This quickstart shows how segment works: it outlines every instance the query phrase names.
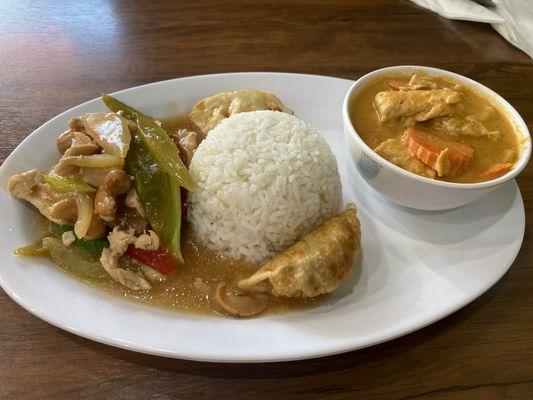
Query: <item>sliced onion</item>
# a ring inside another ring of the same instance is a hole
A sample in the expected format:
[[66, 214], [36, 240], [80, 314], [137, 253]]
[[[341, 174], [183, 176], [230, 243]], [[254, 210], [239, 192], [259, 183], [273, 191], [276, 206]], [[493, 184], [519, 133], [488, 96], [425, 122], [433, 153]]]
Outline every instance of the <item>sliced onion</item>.
[[64, 157], [59, 161], [66, 164], [82, 167], [91, 168], [99, 168], [122, 167], [124, 164], [124, 159], [120, 157], [114, 155], [108, 154], [95, 154], [93, 155], [84, 155], [76, 156]]
[[81, 239], [86, 235], [89, 229], [93, 215], [93, 200], [89, 195], [80, 193], [76, 199], [78, 214], [77, 220], [74, 226], [74, 232], [77, 238]]

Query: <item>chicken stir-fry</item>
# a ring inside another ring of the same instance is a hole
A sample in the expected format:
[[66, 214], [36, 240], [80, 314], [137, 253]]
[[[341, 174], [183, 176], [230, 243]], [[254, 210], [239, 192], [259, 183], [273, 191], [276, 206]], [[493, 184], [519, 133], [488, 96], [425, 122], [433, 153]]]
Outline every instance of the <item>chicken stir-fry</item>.
[[[16, 254], [30, 256], [47, 256], [60, 268], [90, 282], [98, 282], [128, 297], [145, 300], [177, 295], [210, 305], [212, 312], [243, 318], [258, 315], [282, 302], [304, 301], [333, 291], [349, 278], [360, 248], [360, 227], [355, 205], [349, 205], [346, 211], [326, 221], [261, 267], [253, 262], [248, 266], [244, 260], [224, 261], [220, 254], [206, 256], [211, 250], [194, 239], [193, 224], [184, 225], [182, 238], [182, 221], [187, 215], [187, 193], [197, 188], [188, 169], [198, 147], [212, 128], [231, 115], [249, 111], [270, 110], [293, 114], [274, 94], [255, 90], [239, 90], [214, 95], [198, 102], [187, 115], [176, 116], [176, 126], [170, 126], [171, 120], [157, 121], [137, 111], [108, 95], [103, 95], [103, 100], [111, 112], [87, 113], [71, 119], [67, 130], [57, 137], [58, 162], [46, 171], [30, 170], [11, 177], [8, 183], [8, 190], [12, 196], [30, 203], [48, 220], [46, 235], [33, 244], [17, 249]], [[406, 161], [422, 169], [427, 168], [421, 161], [405, 156]], [[237, 271], [228, 267], [233, 261], [238, 265]], [[185, 277], [190, 280], [186, 285], [180, 280]], [[192, 257], [196, 257], [196, 264], [189, 264]], [[221, 269], [222, 261], [228, 264]]]
[[[51, 258], [58, 259], [68, 253], [71, 260], [80, 257], [79, 248], [97, 257], [98, 265], [114, 280], [131, 290], [150, 290], [154, 284], [165, 280], [167, 274], [173, 271], [182, 260], [180, 249], [180, 228], [183, 203], [180, 195], [195, 188], [187, 168], [199, 144], [211, 128], [230, 115], [241, 112], [266, 109], [292, 113], [274, 94], [253, 90], [240, 90], [215, 95], [198, 102], [187, 116], [188, 127], [166, 132], [159, 121], [155, 121], [108, 95], [102, 97], [112, 112], [102, 113], [87, 113], [69, 120], [68, 129], [57, 137], [57, 146], [60, 156], [59, 161], [46, 173], [35, 169], [10, 177], [7, 190], [16, 198], [30, 202], [52, 225], [51, 232], [56, 236], [43, 238], [41, 245], [19, 250], [18, 254], [26, 254], [48, 252]], [[86, 271], [91, 270], [91, 276], [101, 276], [96, 272], [99, 267], [89, 268], [85, 262]], [[66, 270], [84, 271], [63, 261]]]
[[[128, 149], [131, 136], [127, 126], [118, 115], [111, 113], [84, 114], [81, 118], [72, 118], [69, 123], [70, 129], [59, 136], [57, 140], [57, 148], [62, 155], [58, 163], [46, 174], [33, 170], [11, 177], [8, 184], [8, 190], [13, 196], [30, 202], [47, 218], [54, 223], [71, 226], [79, 239], [98, 239], [106, 236], [106, 223], [113, 223], [117, 207], [117, 198], [131, 189], [132, 184], [131, 179], [123, 169], [124, 159]], [[90, 183], [86, 182], [85, 176], [91, 176]], [[94, 178], [94, 174], [100, 174], [99, 180]], [[104, 147], [113, 153], [106, 152]]]
[[[131, 290], [149, 290], [154, 282], [160, 282], [176, 267], [181, 256], [179, 248], [179, 215], [174, 212], [182, 207], [179, 201], [175, 204], [167, 202], [169, 191], [175, 193], [171, 185], [160, 185], [159, 178], [174, 171], [163, 163], [169, 160], [180, 170], [175, 173], [185, 182], [190, 182], [187, 170], [179, 166], [181, 162], [178, 150], [168, 137], [168, 143], [155, 142], [152, 136], [143, 141], [142, 135], [162, 128], [150, 119], [144, 116], [145, 125], [140, 125], [129, 107], [118, 102], [113, 104], [115, 112], [84, 114], [69, 121], [69, 129], [58, 137], [57, 146], [60, 156], [59, 162], [46, 173], [34, 169], [11, 177], [8, 183], [8, 191], [15, 197], [30, 202], [52, 224], [51, 232], [59, 241], [52, 236], [42, 239], [40, 248], [34, 245], [36, 255], [46, 251], [55, 260], [68, 253], [71, 261], [84, 256], [79, 250], [96, 256], [100, 267], [114, 280]], [[93, 278], [96, 267], [87, 268], [91, 261], [87, 261], [85, 271], [66, 262], [62, 262], [66, 270], [77, 270], [82, 277], [88, 276], [89, 269]], [[161, 162], [151, 159], [149, 148], [168, 151], [167, 158]], [[164, 220], [171, 210], [174, 216], [173, 223], [163, 227], [154, 216]], [[177, 237], [173, 230], [177, 223], [178, 241], [169, 243], [168, 239]], [[154, 199], [165, 200], [164, 205], [155, 204]], [[18, 253], [31, 253], [31, 247]], [[124, 117], [127, 110], [130, 121]], [[161, 238], [156, 231], [164, 234]], [[134, 138], [136, 146], [131, 146]]]

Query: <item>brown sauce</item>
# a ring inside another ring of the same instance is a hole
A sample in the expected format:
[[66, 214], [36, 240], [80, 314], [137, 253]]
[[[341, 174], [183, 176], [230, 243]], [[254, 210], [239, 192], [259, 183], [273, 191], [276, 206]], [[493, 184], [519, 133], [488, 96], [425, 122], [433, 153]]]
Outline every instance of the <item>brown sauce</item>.
[[[220, 282], [234, 282], [250, 275], [258, 269], [259, 265], [221, 256], [199, 243], [189, 226], [185, 224], [182, 241], [182, 252], [185, 263], [176, 271], [168, 276], [166, 281], [154, 284], [150, 291], [137, 292], [129, 290], [111, 280], [94, 283], [111, 293], [145, 304], [185, 312], [209, 315], [220, 315], [224, 312], [214, 303], [214, 291]], [[267, 313], [279, 313], [297, 309], [301, 309], [315, 304], [326, 296], [321, 296], [320, 298], [310, 299], [302, 299], [270, 298]]]
[[[260, 266], [256, 264], [221, 256], [205, 247], [195, 237], [191, 229], [185, 221], [182, 230], [182, 252], [185, 263], [167, 277], [165, 281], [153, 284], [152, 290], [146, 291], [134, 291], [126, 288], [108, 277], [102, 280], [93, 280], [70, 274], [86, 283], [99, 288], [108, 293], [144, 304], [177, 311], [191, 313], [207, 315], [224, 315], [223, 311], [218, 307], [214, 300], [214, 292], [220, 282], [235, 282], [254, 273]], [[328, 297], [326, 295], [311, 299], [294, 299], [270, 297], [267, 313], [283, 313], [293, 310], [303, 309], [319, 303]], [[35, 231], [40, 236], [50, 235], [50, 223], [40, 215], [35, 227]]]
[[169, 132], [174, 132], [178, 129], [186, 129], [192, 131], [200, 132], [194, 123], [188, 119], [187, 114], [179, 114], [162, 120], [161, 122], [164, 128]]

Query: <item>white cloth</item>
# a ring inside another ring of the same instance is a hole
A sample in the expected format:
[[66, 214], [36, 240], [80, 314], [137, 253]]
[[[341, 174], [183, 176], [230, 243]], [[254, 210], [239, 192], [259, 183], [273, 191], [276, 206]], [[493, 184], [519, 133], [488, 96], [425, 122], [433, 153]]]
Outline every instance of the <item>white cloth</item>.
[[491, 8], [487, 8], [470, 0], [410, 0], [415, 4], [428, 9], [446, 18], [451, 19], [490, 23], [496, 31], [502, 35], [506, 40], [526, 53], [533, 59], [533, 0], [492, 0], [496, 7]]

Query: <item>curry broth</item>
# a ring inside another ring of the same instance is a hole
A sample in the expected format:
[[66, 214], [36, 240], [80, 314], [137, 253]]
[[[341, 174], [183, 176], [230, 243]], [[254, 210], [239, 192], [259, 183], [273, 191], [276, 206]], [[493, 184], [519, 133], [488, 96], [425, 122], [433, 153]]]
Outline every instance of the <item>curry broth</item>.
[[[483, 137], [458, 136], [455, 140], [463, 142], [471, 146], [474, 150], [474, 155], [472, 161], [464, 171], [453, 177], [446, 177], [446, 181], [461, 183], [469, 183], [481, 181], [477, 176], [494, 164], [502, 161], [513, 163], [517, 161], [519, 153], [519, 141], [512, 124], [497, 106], [487, 97], [466, 86], [460, 85], [450, 78], [442, 77], [431, 77], [440, 87], [452, 89], [461, 92], [463, 95], [453, 114], [462, 118], [473, 116], [481, 122], [490, 131], [500, 131], [500, 136], [496, 141]], [[387, 81], [401, 81], [408, 82], [412, 75], [400, 74], [392, 74], [377, 79], [364, 87], [350, 105], [350, 116], [355, 129], [359, 135], [370, 148], [374, 149], [385, 140], [401, 136], [407, 127], [400, 121], [396, 120], [381, 123], [373, 105], [376, 94], [380, 92], [390, 90]], [[432, 120], [422, 122], [416, 122], [414, 126], [424, 130], [435, 131], [432, 125]], [[513, 152], [511, 156], [509, 150]]]

